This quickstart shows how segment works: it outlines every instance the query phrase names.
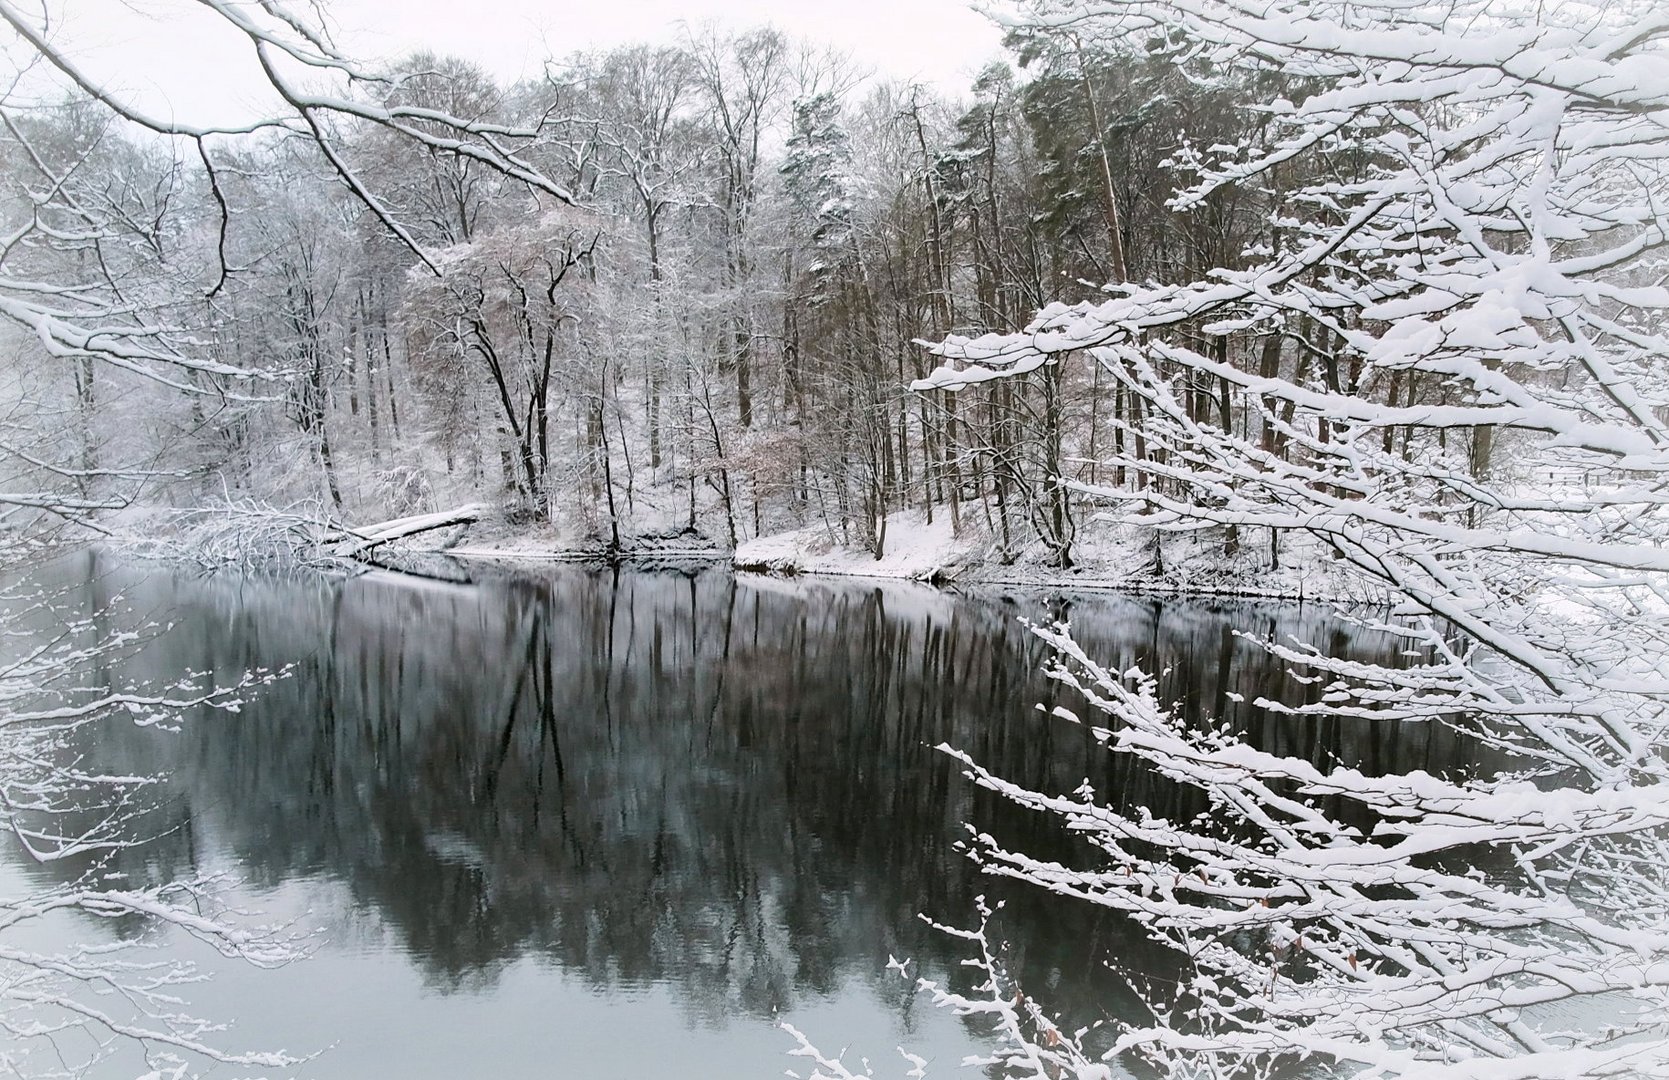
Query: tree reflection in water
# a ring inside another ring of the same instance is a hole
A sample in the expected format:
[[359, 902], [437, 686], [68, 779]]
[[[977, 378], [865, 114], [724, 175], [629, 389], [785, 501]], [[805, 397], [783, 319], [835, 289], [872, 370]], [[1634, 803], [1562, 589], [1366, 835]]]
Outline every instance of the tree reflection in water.
[[688, 572], [557, 568], [452, 585], [376, 575], [340, 580], [217, 575], [203, 580], [89, 558], [89, 605], [116, 580], [142, 610], [166, 611], [176, 626], [128, 661], [137, 675], [203, 668], [229, 679], [252, 667], [294, 664], [294, 674], [233, 717], [215, 717], [168, 738], [132, 729], [105, 733], [96, 754], [172, 774], [160, 813], [178, 825], [123, 871], [156, 875], [189, 872], [203, 856], [192, 827], [207, 820], [249, 877], [267, 885], [320, 874], [340, 881], [360, 905], [374, 908], [437, 988], [480, 987], [511, 961], [535, 955], [602, 987], [669, 985], [695, 1019], [721, 1025], [739, 1012], [763, 1017], [858, 978], [909, 1010], [907, 987], [884, 971], [888, 956], [913, 957], [938, 976], [956, 970], [960, 950], [915, 916], [967, 922], [979, 893], [1007, 899], [1000, 928], [1012, 972], [1082, 1024], [1131, 1006], [1105, 961], [1154, 977], [1176, 977], [1176, 966], [1102, 911], [979, 877], [957, 848], [967, 822], [1030, 852], [1090, 860], [1055, 825], [975, 789], [934, 746], [948, 742], [1032, 789], [1069, 791], [1083, 783], [1164, 816], [1198, 814], [1173, 787], [1100, 750], [1085, 729], [1048, 715], [1056, 690], [1039, 674], [1045, 653], [1017, 617], [1067, 618], [1089, 654], [1121, 668], [1141, 661], [1192, 716], [1221, 716], [1266, 747], [1373, 770], [1418, 767], [1442, 773], [1478, 752], [1443, 730], [1370, 723], [1299, 724], [1252, 707], [1259, 696], [1297, 703], [1320, 693], [1229, 626], [1389, 656], [1396, 647], [1315, 608], [1038, 593], [951, 595], [915, 586], [738, 578], [719, 568]]

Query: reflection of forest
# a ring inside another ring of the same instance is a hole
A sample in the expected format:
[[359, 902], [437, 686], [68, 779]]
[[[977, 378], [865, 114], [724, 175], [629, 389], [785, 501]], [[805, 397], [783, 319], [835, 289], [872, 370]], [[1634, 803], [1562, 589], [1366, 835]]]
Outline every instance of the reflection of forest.
[[980, 891], [1009, 897], [1004, 927], [1017, 973], [1090, 1019], [1114, 1007], [1100, 961], [1111, 955], [1157, 970], [1163, 961], [1095, 911], [983, 881], [956, 848], [964, 820], [1031, 849], [1085, 858], [1049, 825], [973, 789], [932, 746], [950, 742], [1021, 782], [1066, 791], [1088, 778], [1097, 790], [1168, 814], [1197, 812], [1168, 788], [1099, 751], [1085, 731], [1033, 709], [1057, 691], [1037, 673], [1044, 654], [1015, 616], [1066, 615], [1093, 656], [1168, 670], [1161, 687], [1196, 713], [1228, 716], [1262, 742], [1379, 770], [1415, 758], [1432, 770], [1464, 758], [1436, 732], [1364, 723], [1344, 731], [1269, 719], [1228, 696], [1300, 698], [1316, 690], [1289, 679], [1280, 663], [1228, 631], [1299, 634], [1389, 655], [1389, 642], [1364, 640], [1317, 612], [1168, 600], [953, 597], [913, 587], [752, 581], [722, 572], [608, 572], [568, 568], [453, 587], [375, 576], [347, 580], [172, 579], [154, 571], [124, 584], [141, 609], [173, 603], [176, 627], [130, 662], [132, 675], [204, 668], [225, 679], [249, 667], [295, 663], [295, 673], [234, 716], [211, 716], [179, 736], [108, 732], [103, 748], [173, 772], [181, 830], [144, 850], [151, 871], [179, 872], [195, 858], [190, 817], [206, 818], [258, 883], [317, 873], [339, 878], [362, 904], [373, 905], [440, 986], [480, 979], [511, 958], [538, 954], [606, 986], [663, 982], [677, 988], [698, 1016], [765, 1012], [854, 976], [883, 982], [887, 954], [915, 957], [941, 973], [955, 966], [956, 946], [922, 926], [916, 913], [965, 922]]

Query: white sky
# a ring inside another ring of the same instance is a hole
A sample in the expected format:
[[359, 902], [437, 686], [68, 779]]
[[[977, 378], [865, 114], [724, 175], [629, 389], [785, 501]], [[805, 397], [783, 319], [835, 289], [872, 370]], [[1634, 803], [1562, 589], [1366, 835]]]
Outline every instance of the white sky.
[[[357, 59], [375, 64], [424, 47], [473, 60], [506, 82], [538, 74], [544, 57], [628, 43], [673, 41], [681, 20], [742, 29], [768, 22], [791, 35], [849, 50], [860, 64], [883, 76], [920, 80], [954, 94], [965, 91], [975, 72], [1001, 53], [999, 29], [962, 0], [573, 0], [329, 0], [325, 4], [338, 45]], [[190, 0], [44, 0], [53, 17], [58, 39], [89, 72], [124, 90], [129, 100], [148, 109], [201, 123], [246, 119], [257, 110], [259, 78], [249, 46]], [[38, 10], [42, 0], [24, 0], [23, 8]]]

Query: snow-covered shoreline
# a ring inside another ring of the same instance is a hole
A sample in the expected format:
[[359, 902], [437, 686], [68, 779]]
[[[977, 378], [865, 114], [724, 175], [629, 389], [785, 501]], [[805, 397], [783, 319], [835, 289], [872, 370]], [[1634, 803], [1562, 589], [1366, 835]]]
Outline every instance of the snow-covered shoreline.
[[[921, 511], [899, 511], [887, 519], [883, 557], [877, 559], [868, 548], [838, 543], [827, 527], [813, 525], [745, 540], [733, 551], [689, 530], [628, 536], [619, 549], [554, 528], [535, 530], [511, 527], [473, 505], [354, 527], [332, 526], [342, 543], [333, 546], [327, 535], [305, 551], [268, 543], [259, 550], [280, 563], [288, 556], [307, 563], [306, 552], [396, 569], [408, 558], [440, 557], [507, 567], [608, 562], [637, 565], [726, 564], [738, 573], [779, 578], [814, 577], [919, 583], [940, 588], [983, 586], [1358, 604], [1383, 604], [1386, 598], [1361, 582], [1320, 543], [1297, 532], [1283, 538], [1279, 564], [1271, 568], [1266, 541], [1225, 552], [1220, 539], [1155, 535], [1152, 531], [1093, 522], [1079, 529], [1072, 567], [1060, 568], [1037, 543], [1004, 557], [985, 530], [966, 522], [959, 533], [942, 512], [929, 521]], [[135, 515], [110, 540], [129, 554], [215, 565], [240, 560], [223, 552], [227, 541], [246, 541], [251, 523], [289, 527], [304, 520], [281, 512], [246, 507], [248, 521], [204, 532], [202, 525], [155, 513]]]
[[[835, 544], [823, 527], [811, 526], [743, 541], [733, 552], [714, 546], [652, 538], [649, 543], [636, 543], [614, 557], [627, 563], [682, 562], [728, 563], [737, 573], [782, 578], [813, 577], [912, 582], [938, 587], [987, 586], [1126, 592], [1167, 595], [1372, 604], [1383, 600], [1337, 564], [1322, 547], [1295, 537], [1285, 541], [1282, 566], [1270, 569], [1264, 552], [1226, 556], [1214, 547], [1168, 541], [1162, 556], [1169, 564], [1161, 573], [1153, 573], [1152, 537], [1110, 527], [1083, 535], [1075, 565], [1065, 569], [1047, 564], [1042, 552], [1027, 552], [1003, 562], [987, 539], [971, 528], [956, 536], [945, 514], [928, 523], [918, 511], [904, 511], [888, 518], [886, 551], [878, 560], [866, 549]], [[432, 552], [466, 560], [508, 564], [584, 563], [610, 557], [604, 548], [521, 534], [465, 542]]]
[[1361, 603], [1382, 601], [1318, 545], [1300, 537], [1286, 539], [1282, 565], [1271, 569], [1263, 552], [1224, 555], [1219, 546], [1167, 539], [1156, 564], [1153, 533], [1110, 526], [1081, 532], [1072, 568], [1049, 565], [1042, 551], [1025, 551], [1006, 561], [998, 557], [989, 541], [972, 531], [958, 538], [943, 513], [930, 522], [917, 511], [904, 511], [888, 517], [884, 555], [878, 560], [867, 550], [833, 544], [825, 530], [814, 526], [742, 542], [732, 557], [732, 566], [744, 572], [918, 581], [938, 585], [985, 585], [1106, 590], [1181, 595]]

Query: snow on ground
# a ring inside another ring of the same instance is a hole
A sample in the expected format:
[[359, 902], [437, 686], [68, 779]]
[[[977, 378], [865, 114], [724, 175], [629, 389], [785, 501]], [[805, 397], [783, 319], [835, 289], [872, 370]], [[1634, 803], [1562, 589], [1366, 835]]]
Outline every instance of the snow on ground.
[[[593, 538], [567, 535], [551, 529], [480, 536], [472, 534], [462, 542], [445, 548], [444, 553], [451, 556], [511, 562], [526, 561], [586, 561], [607, 556], [605, 544]], [[722, 561], [730, 554], [700, 535], [691, 534], [650, 535], [622, 536], [622, 556], [629, 559]]]
[[732, 559], [736, 568], [781, 573], [805, 573], [924, 580], [955, 579], [958, 570], [978, 556], [969, 543], [955, 537], [949, 515], [939, 513], [930, 524], [919, 511], [905, 511], [888, 517], [883, 557], [877, 560], [869, 550], [839, 545], [832, 540], [827, 529], [820, 524], [742, 542], [736, 550]]
[[[834, 580], [834, 575], [799, 575], [787, 577], [763, 573], [743, 572], [737, 578], [739, 587], [751, 592], [786, 598], [813, 611], [828, 611], [836, 601], [852, 597], [851, 583]], [[885, 608], [888, 621], [920, 624], [931, 619], [948, 619], [965, 599], [959, 594], [930, 585], [901, 580], [888, 580], [884, 586], [877, 580], [874, 586], [885, 589]]]
[[745, 541], [732, 557], [736, 569], [772, 574], [813, 574], [966, 583], [1104, 588], [1211, 595], [1254, 596], [1369, 602], [1383, 600], [1335, 561], [1325, 546], [1296, 533], [1283, 537], [1279, 567], [1270, 568], [1266, 536], [1232, 554], [1224, 553], [1220, 539], [1203, 540], [1193, 536], [1166, 536], [1156, 541], [1152, 531], [1094, 522], [1082, 525], [1074, 546], [1074, 567], [1056, 567], [1039, 545], [1023, 550], [1005, 561], [985, 530], [965, 523], [960, 535], [953, 531], [949, 516], [940, 512], [930, 523], [919, 510], [898, 512], [888, 517], [883, 556], [877, 560], [867, 548], [837, 544], [820, 524]]
[[[935, 585], [978, 584], [1378, 603], [1385, 599], [1356, 580], [1321, 543], [1299, 532], [1283, 537], [1278, 568], [1270, 569], [1267, 532], [1247, 539], [1234, 554], [1225, 553], [1220, 536], [1189, 534], [1156, 537], [1154, 531], [1090, 520], [1080, 526], [1073, 546], [1074, 566], [1062, 570], [1038, 542], [1004, 555], [984, 524], [964, 517], [959, 533], [942, 510], [929, 522], [920, 510], [908, 510], [888, 516], [882, 559], [856, 543], [840, 544], [827, 526], [817, 524], [743, 541], [733, 553], [698, 532], [675, 525], [622, 537], [622, 549], [614, 555], [635, 562], [731, 561], [736, 569], [781, 577], [820, 575], [918, 581]], [[595, 560], [610, 555], [595, 530], [560, 524], [514, 524], [476, 503], [448, 511], [410, 515], [352, 530], [362, 546], [377, 546], [388, 554], [441, 555], [507, 563]], [[129, 512], [123, 535], [155, 538], [175, 523], [161, 511], [147, 516]]]

